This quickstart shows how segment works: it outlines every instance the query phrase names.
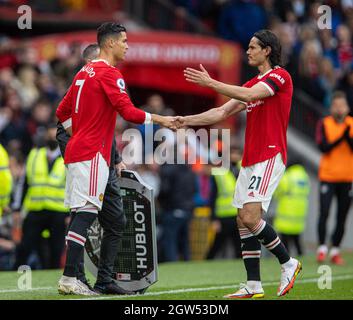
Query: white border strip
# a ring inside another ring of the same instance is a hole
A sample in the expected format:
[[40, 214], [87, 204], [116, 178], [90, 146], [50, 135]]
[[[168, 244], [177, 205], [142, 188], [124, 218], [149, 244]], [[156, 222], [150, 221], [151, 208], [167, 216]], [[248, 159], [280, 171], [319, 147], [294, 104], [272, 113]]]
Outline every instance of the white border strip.
[[[216, 286], [204, 288], [191, 288], [171, 290], [166, 291], [152, 292], [148, 292], [140, 296], [152, 296], [167, 295], [180, 293], [195, 292], [199, 292], [215, 290], [228, 289], [236, 289], [239, 287], [236, 285], [228, 285], [224, 286]], [[122, 299], [135, 298], [140, 295], [130, 295], [132, 296], [124, 295], [112, 295], [110, 296], [105, 296], [88, 298], [78, 299], [66, 299], [69, 300], [95, 300], [116, 299]], [[313, 283], [317, 282], [319, 278], [310, 278], [308, 279], [298, 280], [294, 283]], [[353, 279], [353, 274], [351, 275], [345, 275], [334, 277], [332, 277], [332, 280], [342, 280]], [[264, 282], [261, 286], [271, 286], [278, 285], [279, 281], [274, 282]]]
[[[197, 288], [190, 288], [171, 290], [166, 291], [148, 292], [140, 296], [150, 296], [166, 295], [182, 293], [193, 292], [199, 292], [215, 290], [228, 289], [235, 289], [239, 287], [236, 285], [226, 285], [224, 286], [201, 287]], [[130, 295], [132, 296], [124, 295], [107, 295], [101, 296], [88, 298], [76, 299], [78, 298], [66, 299], [67, 300], [94, 300], [117, 299], [123, 299], [134, 298], [139, 297], [139, 295]], [[57, 287], [37, 287], [28, 290], [10, 289], [0, 290], [0, 294], [2, 293], [23, 292], [27, 292], [45, 290], [53, 290]], [[353, 274], [346, 275], [340, 275], [332, 278], [333, 281], [338, 280], [346, 280], [353, 279]], [[297, 280], [296, 283], [313, 283], [317, 282], [319, 278], [308, 278], [310, 279]], [[278, 281], [274, 282], [265, 282], [261, 285], [264, 287], [278, 285]]]

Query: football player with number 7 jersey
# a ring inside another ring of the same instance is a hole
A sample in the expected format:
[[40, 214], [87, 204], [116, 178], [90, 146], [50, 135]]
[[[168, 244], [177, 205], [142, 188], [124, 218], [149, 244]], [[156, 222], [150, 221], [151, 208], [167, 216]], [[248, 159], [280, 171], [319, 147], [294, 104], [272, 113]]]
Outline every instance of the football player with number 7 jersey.
[[115, 66], [124, 59], [128, 48], [126, 30], [122, 25], [115, 23], [104, 23], [97, 30], [97, 41], [101, 51], [98, 58], [85, 65], [76, 75], [67, 93], [61, 102], [56, 112], [57, 117], [67, 131], [72, 134], [65, 152], [65, 162], [67, 169], [65, 205], [77, 213], [71, 224], [66, 238], [67, 242], [67, 257], [63, 275], [59, 281], [58, 293], [67, 294], [75, 294], [92, 295], [97, 294], [83, 286], [76, 278], [78, 267], [85, 243], [88, 230], [102, 207], [103, 198], [108, 178], [111, 149], [117, 113], [127, 121], [139, 124], [154, 122], [163, 126], [175, 129], [172, 117], [165, 117], [145, 112], [135, 107], [128, 96], [123, 76]]

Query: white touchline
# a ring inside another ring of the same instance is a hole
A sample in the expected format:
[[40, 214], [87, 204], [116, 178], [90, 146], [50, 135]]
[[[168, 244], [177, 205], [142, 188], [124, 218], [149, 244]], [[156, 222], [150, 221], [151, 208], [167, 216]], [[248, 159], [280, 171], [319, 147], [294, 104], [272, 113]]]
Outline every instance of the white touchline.
[[[207, 287], [191, 288], [170, 290], [164, 291], [148, 292], [140, 296], [156, 296], [161, 295], [182, 293], [193, 292], [198, 292], [224, 289], [237, 288], [237, 285], [228, 285], [224, 286], [217, 286]], [[140, 295], [133, 295], [129, 296], [125, 295], [111, 295], [109, 296], [97, 297], [78, 299], [67, 299], [70, 300], [85, 300], [114, 299], [112, 298], [122, 299], [135, 298]], [[28, 290], [12, 289], [8, 289], [0, 290], [0, 295], [1, 293], [24, 292], [36, 291], [45, 290], [53, 290], [57, 287], [36, 287]], [[333, 277], [332, 276], [332, 280], [342, 280], [353, 279], [353, 274], [351, 275], [341, 275]], [[319, 278], [311, 278], [307, 279], [301, 279], [303, 280], [298, 279], [295, 283], [312, 283], [316, 282]], [[261, 285], [266, 286], [271, 286], [278, 285], [278, 281], [274, 282], [265, 282]]]
[[28, 292], [32, 291], [47, 290], [55, 289], [52, 287], [34, 287], [36, 288], [27, 289], [29, 290], [13, 289], [8, 289], [0, 290], [0, 293], [4, 293], [19, 292]]
[[[201, 292], [205, 291], [225, 289], [236, 288], [236, 285], [229, 285], [225, 286], [216, 286], [204, 288], [191, 288], [171, 290], [166, 291], [148, 292], [140, 296], [154, 296], [172, 294], [192, 292]], [[78, 299], [74, 300], [91, 300], [112, 299], [122, 299], [135, 298], [139, 296], [133, 295], [129, 296], [125, 295], [110, 295], [112, 296], [97, 297]], [[340, 276], [332, 277], [332, 280], [342, 280], [353, 279], [353, 275], [342, 275]], [[317, 282], [318, 278], [308, 278], [310, 279], [297, 280], [296, 283], [313, 283]], [[278, 281], [274, 282], [265, 282], [261, 285], [266, 286], [271, 286], [278, 285]], [[67, 300], [73, 300], [72, 298]]]

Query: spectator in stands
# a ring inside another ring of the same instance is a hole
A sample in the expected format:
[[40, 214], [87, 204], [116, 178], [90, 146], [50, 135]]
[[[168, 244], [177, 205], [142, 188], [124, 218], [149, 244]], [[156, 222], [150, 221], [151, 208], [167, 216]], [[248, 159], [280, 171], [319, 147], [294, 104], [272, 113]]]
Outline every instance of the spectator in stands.
[[338, 26], [337, 31], [337, 57], [339, 68], [341, 72], [341, 74], [343, 74], [347, 71], [348, 71], [351, 66], [353, 59], [353, 54], [352, 37], [351, 33], [349, 29], [346, 25], [342, 24]]
[[301, 24], [300, 28], [297, 41], [294, 47], [294, 49], [295, 53], [299, 55], [303, 49], [304, 45], [308, 42], [314, 42], [314, 45], [318, 47], [315, 48], [317, 49], [321, 48], [319, 39], [317, 39], [316, 30], [312, 25], [308, 24]]
[[31, 110], [31, 115], [27, 122], [27, 131], [29, 132], [30, 136], [34, 138], [34, 137], [40, 133], [40, 130], [43, 130], [53, 119], [53, 114], [54, 108], [50, 105], [48, 101], [44, 100], [38, 100], [35, 104]]
[[321, 57], [321, 49], [319, 44], [315, 41], [309, 41], [305, 42], [302, 50], [300, 56], [299, 72], [300, 82], [298, 83], [303, 90], [320, 101], [321, 96], [318, 92], [319, 87], [318, 82], [318, 78], [320, 70], [320, 66], [319, 64]]
[[15, 53], [15, 46], [12, 40], [11, 40], [6, 36], [0, 34], [0, 71], [5, 68], [13, 68], [17, 65], [17, 61]]
[[1, 143], [6, 146], [9, 151], [12, 149], [22, 149], [24, 153], [28, 153], [30, 148], [31, 144], [29, 137], [30, 137], [26, 127], [28, 117], [22, 109], [21, 101], [17, 93], [14, 89], [7, 87], [5, 91], [4, 98], [4, 103], [2, 115], [4, 115], [5, 123], [4, 123], [1, 131], [0, 140]]
[[19, 82], [17, 86], [17, 91], [21, 99], [21, 105], [24, 110], [27, 110], [31, 108], [35, 101], [39, 98], [40, 94], [39, 90], [36, 84], [36, 79], [38, 78], [38, 74], [36, 70], [31, 66], [24, 66], [19, 69], [18, 74], [18, 78]]
[[329, 109], [332, 95], [333, 92], [336, 88], [337, 84], [335, 71], [332, 63], [330, 59], [326, 58], [323, 58], [319, 63], [319, 75], [317, 80], [318, 82], [318, 86], [321, 93], [321, 102], [323, 105], [325, 109]]
[[193, 166], [193, 170], [195, 174], [195, 190], [194, 201], [195, 207], [210, 207], [211, 195], [212, 190], [211, 189], [211, 173], [209, 165], [203, 164], [197, 161]]
[[336, 226], [331, 240], [332, 246], [329, 255], [332, 263], [339, 265], [345, 264], [340, 253], [340, 245], [344, 235], [345, 223], [350, 206], [352, 198], [353, 166], [353, 117], [348, 116], [349, 110], [346, 95], [342, 92], [338, 91], [333, 94], [330, 110], [331, 114], [318, 123], [317, 132], [317, 141], [319, 148], [323, 154], [321, 158], [319, 170], [320, 190], [320, 215], [318, 225], [319, 246], [317, 252], [317, 261], [320, 263], [325, 261], [328, 250], [326, 238], [326, 223], [328, 218], [333, 197], [337, 197], [336, 222]]
[[[147, 100], [145, 106], [143, 106], [144, 111], [151, 113], [154, 113], [166, 116], [174, 115], [173, 109], [167, 108], [165, 104], [162, 96], [158, 94], [152, 94]], [[162, 128], [157, 124], [142, 124], [137, 126], [138, 129], [141, 133], [143, 142], [147, 141], [145, 139], [149, 137], [153, 137], [157, 130]], [[153, 143], [147, 144], [144, 145], [144, 148], [148, 148], [149, 146], [153, 146], [153, 150], [145, 150], [145, 154], [151, 155], [152, 153], [158, 145], [160, 141], [156, 141], [155, 142], [153, 138]]]
[[265, 28], [268, 22], [264, 8], [256, 2], [251, 2], [244, 0], [233, 0], [226, 3], [221, 10], [219, 21], [219, 33], [223, 38], [241, 43], [244, 48], [246, 48], [253, 34], [257, 31]]
[[141, 177], [144, 182], [148, 185], [152, 187], [154, 196], [156, 198], [158, 198], [159, 193], [161, 185], [161, 181], [159, 175], [159, 168], [157, 164], [155, 163], [149, 164], [143, 163], [145, 164], [142, 164], [137, 167], [137, 171]]
[[59, 94], [57, 86], [54, 83], [53, 77], [46, 73], [44, 73], [39, 76], [38, 82], [38, 86], [41, 93], [41, 97], [51, 103], [57, 103], [62, 95]]
[[288, 20], [288, 12], [292, 12], [295, 16], [298, 21], [302, 22], [305, 18], [305, 14], [308, 10], [307, 0], [293, 0], [295, 1], [287, 0], [275, 0], [272, 4], [274, 7], [279, 17], [283, 20], [289, 21]]
[[192, 212], [194, 208], [195, 180], [195, 175], [188, 164], [177, 164], [177, 155], [178, 149], [175, 145], [174, 153], [175, 159], [174, 164], [163, 164], [160, 168], [160, 178], [162, 182], [159, 196], [159, 200], [162, 212], [162, 241], [163, 261], [176, 261], [180, 258], [186, 261], [190, 260], [189, 237], [189, 224], [192, 217]]
[[330, 59], [337, 73], [338, 73], [339, 64], [338, 64], [336, 51], [337, 45], [337, 39], [334, 37], [331, 29], [323, 29], [319, 31], [319, 37], [321, 44], [324, 56]]
[[66, 87], [68, 87], [72, 81], [72, 80], [75, 75], [84, 64], [84, 60], [82, 59], [81, 52], [81, 47], [79, 43], [75, 42], [70, 44], [70, 55], [64, 59], [57, 58], [51, 62], [51, 67], [55, 76], [61, 79], [64, 79]]
[[154, 94], [150, 95], [146, 102], [146, 105], [143, 107], [146, 112], [155, 112], [157, 113], [165, 116], [169, 116], [174, 115], [174, 113], [172, 109], [168, 108], [165, 104], [163, 97], [159, 94]]
[[345, 75], [341, 80], [339, 84], [338, 88], [346, 93], [349, 106], [350, 106], [350, 115], [353, 116], [353, 63], [351, 67], [351, 68]]
[[298, 38], [299, 27], [295, 20], [293, 12], [289, 12], [289, 22], [285, 23], [286, 24], [280, 23], [275, 27], [275, 31], [271, 26], [277, 36], [278, 36], [282, 46], [282, 63], [286, 66], [287, 70], [291, 73], [293, 79], [297, 79], [299, 59], [297, 54], [295, 54], [294, 49], [296, 42], [297, 44]]

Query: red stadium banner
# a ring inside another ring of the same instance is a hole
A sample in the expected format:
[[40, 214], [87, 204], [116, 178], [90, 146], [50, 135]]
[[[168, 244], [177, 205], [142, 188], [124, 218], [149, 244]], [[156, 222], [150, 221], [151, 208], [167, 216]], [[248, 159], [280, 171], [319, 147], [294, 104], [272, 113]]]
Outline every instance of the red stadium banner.
[[[211, 75], [224, 82], [232, 84], [240, 84], [241, 50], [235, 43], [215, 38], [183, 33], [151, 31], [142, 32], [128, 32], [128, 38], [129, 48], [125, 62], [120, 67], [129, 86], [134, 86], [161, 90], [171, 92], [188, 93], [216, 97], [215, 93], [211, 90], [186, 82], [183, 75], [184, 68], [188, 66], [198, 67], [201, 62]], [[36, 37], [31, 40], [31, 44], [37, 51], [39, 58], [50, 60], [58, 57], [65, 58], [69, 56], [71, 43], [81, 43], [83, 49], [86, 45], [96, 42], [96, 31], [77, 32]]]

